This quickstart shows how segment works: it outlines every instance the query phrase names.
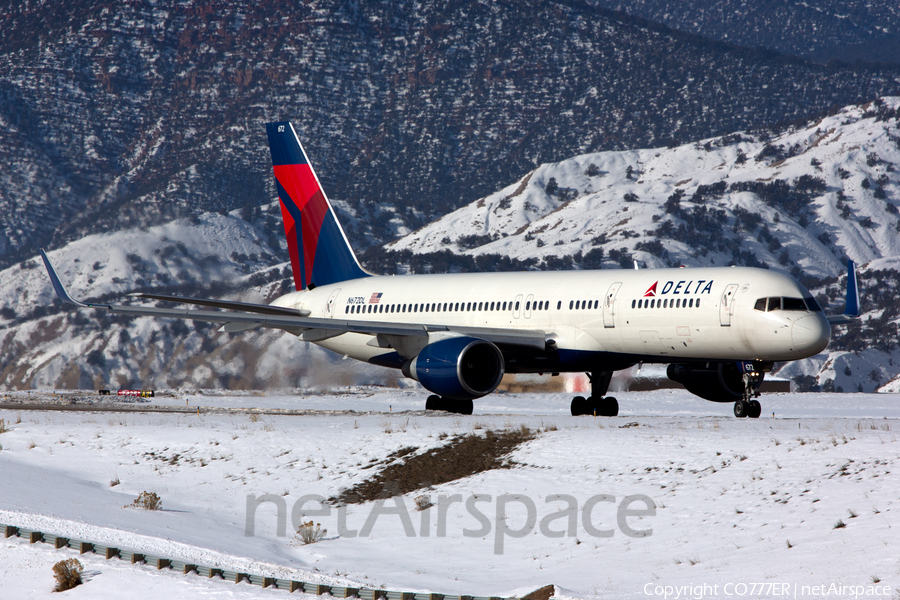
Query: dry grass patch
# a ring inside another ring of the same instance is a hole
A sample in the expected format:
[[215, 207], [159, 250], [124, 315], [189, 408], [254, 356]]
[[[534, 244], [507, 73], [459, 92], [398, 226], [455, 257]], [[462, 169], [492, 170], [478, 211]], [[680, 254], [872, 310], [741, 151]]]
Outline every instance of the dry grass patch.
[[551, 584], [538, 589], [524, 596], [523, 596], [522, 600], [548, 600], [555, 595], [555, 586]]
[[520, 445], [535, 438], [537, 433], [524, 426], [515, 429], [489, 430], [482, 435], [475, 433], [454, 436], [444, 445], [419, 454], [416, 447], [405, 447], [398, 450], [379, 463], [385, 467], [366, 480], [330, 499], [330, 501], [351, 504], [406, 494], [428, 486], [437, 485], [464, 478], [485, 471], [514, 466], [506, 457]]

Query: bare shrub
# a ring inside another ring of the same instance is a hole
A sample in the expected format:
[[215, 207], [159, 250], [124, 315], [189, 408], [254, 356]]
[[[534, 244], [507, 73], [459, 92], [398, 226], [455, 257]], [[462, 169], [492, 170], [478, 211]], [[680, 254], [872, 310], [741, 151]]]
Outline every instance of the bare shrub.
[[304, 544], [312, 544], [321, 540], [327, 532], [327, 529], [322, 528], [319, 523], [313, 523], [313, 521], [309, 521], [304, 523], [303, 523], [298, 527], [297, 536]]
[[53, 591], [61, 592], [71, 589], [83, 583], [82, 577], [83, 571], [83, 566], [80, 561], [74, 558], [70, 558], [56, 563], [52, 568], [57, 584]]
[[120, 481], [118, 477], [116, 476], [115, 478], [110, 481], [110, 487], [114, 487], [120, 484]]
[[123, 508], [141, 508], [145, 510], [161, 510], [161, 500], [157, 494], [155, 493], [144, 491], [138, 497], [132, 504], [123, 506]]
[[418, 511], [422, 511], [427, 509], [433, 506], [429, 496], [423, 495], [419, 495], [414, 500], [415, 504]]
[[6, 423], [4, 419], [0, 419], [0, 434], [10, 431], [9, 427], [6, 424]]

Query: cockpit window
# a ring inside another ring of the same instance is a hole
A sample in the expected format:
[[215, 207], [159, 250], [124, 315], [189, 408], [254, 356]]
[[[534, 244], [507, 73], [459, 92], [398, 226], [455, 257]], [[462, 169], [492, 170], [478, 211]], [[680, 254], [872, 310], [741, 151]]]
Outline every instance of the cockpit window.
[[820, 312], [822, 309], [814, 298], [810, 296], [811, 297], [805, 297], [804, 300], [809, 310], [815, 312]]
[[783, 300], [783, 310], [798, 311], [806, 311], [807, 308], [804, 302], [801, 298], [796, 298], [785, 297]]
[[777, 310], [796, 311], [820, 311], [821, 309], [816, 301], [811, 297], [804, 298], [788, 297], [771, 297], [767, 298], [760, 298], [755, 302], [754, 309], [760, 311], [773, 311]]

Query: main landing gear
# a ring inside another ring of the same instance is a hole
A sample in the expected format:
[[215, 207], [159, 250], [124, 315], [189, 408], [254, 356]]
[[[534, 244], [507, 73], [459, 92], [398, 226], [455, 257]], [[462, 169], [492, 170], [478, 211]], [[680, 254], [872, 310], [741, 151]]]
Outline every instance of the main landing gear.
[[435, 395], [431, 395], [427, 398], [425, 410], [437, 410], [459, 414], [470, 415], [473, 413], [473, 400], [456, 400]]
[[735, 402], [734, 409], [734, 415], [739, 418], [749, 417], [750, 418], [759, 418], [761, 414], [761, 406], [759, 402], [751, 398], [760, 397], [759, 387], [761, 383], [761, 374], [756, 372], [744, 373], [742, 378], [744, 388], [742, 400]]
[[596, 371], [588, 374], [592, 389], [592, 394], [588, 399], [578, 396], [573, 399], [571, 405], [571, 415], [576, 416], [583, 415], [606, 416], [618, 416], [618, 401], [613, 397], [606, 396], [613, 371]]

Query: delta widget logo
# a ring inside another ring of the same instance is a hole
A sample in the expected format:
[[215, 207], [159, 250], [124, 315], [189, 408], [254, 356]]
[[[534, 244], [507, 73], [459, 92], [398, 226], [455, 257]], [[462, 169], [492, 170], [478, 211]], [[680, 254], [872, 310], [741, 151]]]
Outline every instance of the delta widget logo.
[[682, 295], [711, 294], [714, 280], [704, 280], [692, 281], [682, 280], [677, 282], [673, 281], [667, 281], [659, 292], [657, 290], [659, 281], [654, 282], [644, 293], [643, 297], [654, 297], [667, 294]]

